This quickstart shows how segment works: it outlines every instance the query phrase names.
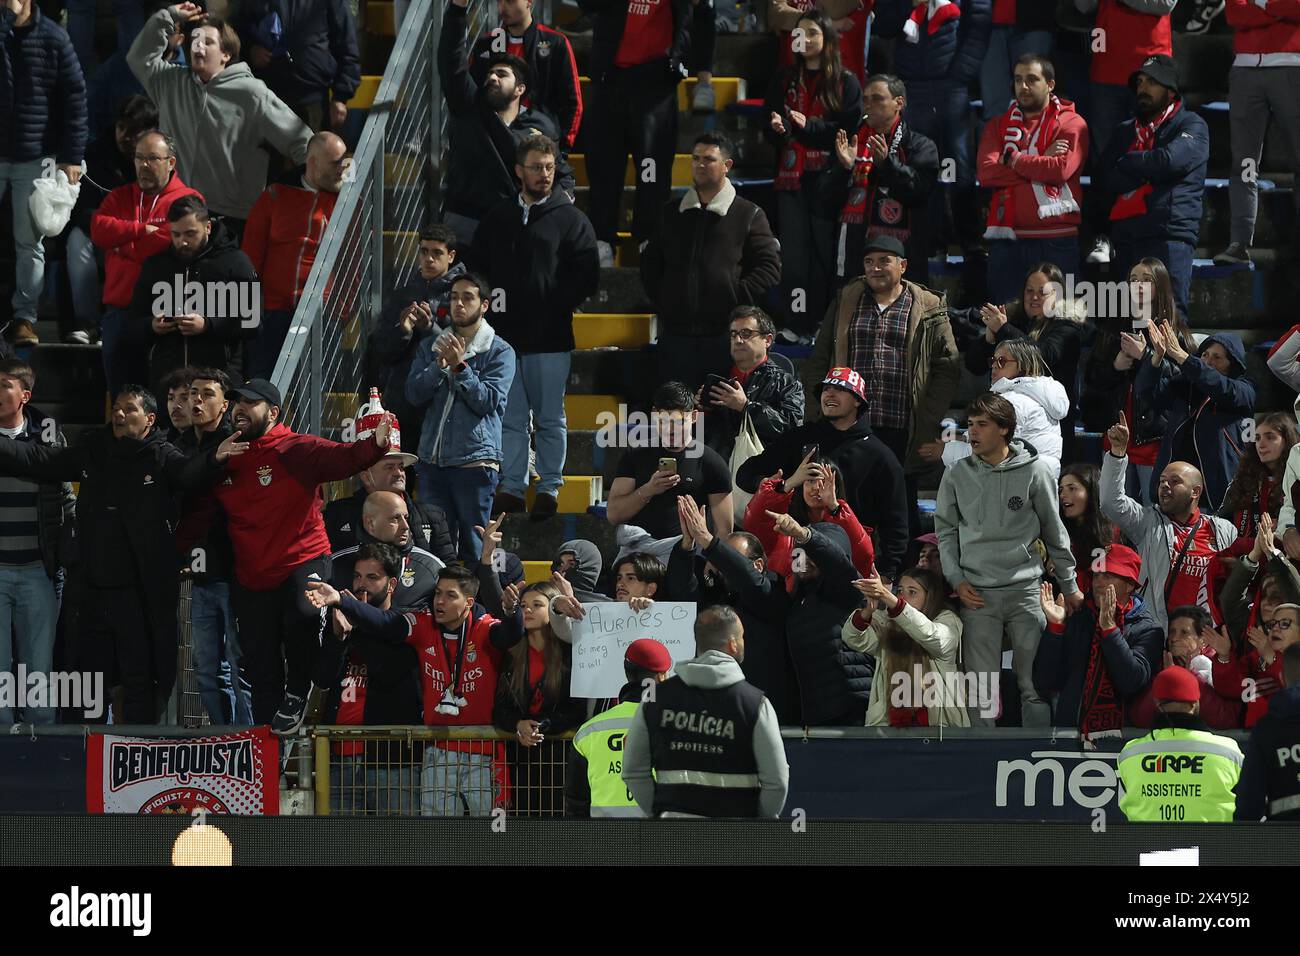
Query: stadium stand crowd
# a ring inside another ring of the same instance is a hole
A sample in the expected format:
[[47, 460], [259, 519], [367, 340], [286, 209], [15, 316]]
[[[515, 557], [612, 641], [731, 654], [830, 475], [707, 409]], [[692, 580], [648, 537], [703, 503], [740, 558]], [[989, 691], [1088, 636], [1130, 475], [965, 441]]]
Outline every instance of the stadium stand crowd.
[[[500, 31], [470, 41], [466, 0], [445, 3], [436, 58], [449, 126], [442, 208], [419, 234], [411, 281], [386, 293], [365, 339], [369, 402], [349, 444], [292, 432], [271, 375], [347, 175], [364, 35], [344, 0], [236, 0], [232, 8], [123, 2], [112, 55], [97, 57], [92, 5], [68, 3], [66, 31], [45, 4], [8, 0], [0, 12], [0, 188], [12, 198], [12, 303], [0, 371], [0, 670], [75, 668], [110, 673], [117, 722], [158, 723], [177, 680], [178, 587], [187, 580], [195, 678], [212, 725], [266, 723], [285, 735], [308, 723], [496, 726], [518, 738], [517, 774], [537, 744], [623, 702], [570, 698], [572, 627], [593, 603], [730, 605], [744, 626], [743, 673], [787, 726], [1054, 726], [1102, 736], [1162, 719], [1151, 682], [1168, 667], [1194, 674], [1209, 727], [1250, 728], [1267, 714], [1300, 713], [1281, 658], [1300, 638], [1299, 334], [1279, 317], [1297, 290], [1300, 3], [1285, 1], [1135, 0], [772, 0], [769, 11], [705, 0], [582, 0], [546, 25], [532, 0], [496, 0]], [[640, 444], [623, 430], [603, 448], [566, 393], [588, 370], [589, 335], [638, 318], [598, 311], [629, 284], [658, 329], [654, 347], [622, 365], [628, 407], [652, 414]], [[425, 753], [423, 812], [454, 813], [436, 795], [460, 791], [471, 814], [491, 807], [492, 745], [468, 740]], [[103, 367], [74, 397], [112, 410], [65, 439], [67, 391], [49, 408], [44, 378], [60, 369], [44, 321]], [[29, 203], [37, 180], [62, 176], [81, 190], [63, 234], [42, 236]], [[606, 470], [608, 500], [574, 502], [600, 483], [573, 467]], [[52, 707], [0, 716], [0, 721], [55, 722]], [[322, 486], [351, 478], [356, 492], [325, 504]], [[1229, 33], [1231, 56], [1197, 57], [1208, 41]], [[628, 670], [630, 688], [663, 672], [645, 661]]]

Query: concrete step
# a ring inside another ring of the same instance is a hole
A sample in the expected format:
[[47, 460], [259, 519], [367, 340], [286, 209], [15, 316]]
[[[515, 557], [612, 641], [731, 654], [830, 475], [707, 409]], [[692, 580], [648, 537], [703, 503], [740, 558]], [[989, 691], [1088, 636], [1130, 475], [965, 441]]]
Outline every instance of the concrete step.
[[585, 513], [581, 514], [560, 514], [543, 522], [532, 522], [527, 514], [509, 514], [502, 526], [502, 547], [519, 555], [526, 563], [531, 560], [545, 564], [545, 579], [549, 579], [551, 562], [564, 542], [576, 539], [589, 540], [598, 547], [606, 561], [612, 560], [616, 553], [615, 528], [603, 517]]
[[609, 443], [605, 434], [591, 429], [569, 429], [568, 434], [565, 473], [582, 474], [599, 474], [602, 478], [606, 493], [616, 474], [621, 457], [625, 450], [621, 445]]
[[599, 290], [583, 303], [582, 310], [589, 313], [651, 313], [655, 309], [645, 292], [637, 269], [616, 267], [601, 269]]

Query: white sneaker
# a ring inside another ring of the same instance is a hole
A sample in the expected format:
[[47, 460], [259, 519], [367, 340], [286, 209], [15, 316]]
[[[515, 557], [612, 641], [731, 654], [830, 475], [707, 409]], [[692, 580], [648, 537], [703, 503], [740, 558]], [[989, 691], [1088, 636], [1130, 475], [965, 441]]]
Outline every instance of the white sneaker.
[[599, 264], [601, 268], [612, 268], [614, 265], [614, 258], [612, 246], [609, 242], [598, 240], [597, 244], [598, 252]]
[[697, 113], [710, 113], [716, 110], [716, 97], [715, 92], [711, 84], [697, 84], [692, 101], [692, 112]]
[[1098, 236], [1095, 240], [1093, 246], [1086, 259], [1087, 263], [1102, 264], [1107, 264], [1111, 262], [1113, 250], [1109, 239], [1105, 236]]

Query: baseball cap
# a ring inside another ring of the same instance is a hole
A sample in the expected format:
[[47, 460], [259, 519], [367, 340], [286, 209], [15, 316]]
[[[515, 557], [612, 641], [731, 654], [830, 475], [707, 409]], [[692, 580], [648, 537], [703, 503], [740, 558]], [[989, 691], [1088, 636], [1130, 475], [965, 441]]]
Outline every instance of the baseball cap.
[[666, 647], [661, 643], [652, 639], [643, 638], [634, 641], [628, 646], [625, 652], [625, 662], [656, 674], [665, 673], [672, 668], [672, 659]]
[[1176, 94], [1180, 94], [1178, 66], [1172, 57], [1162, 54], [1156, 54], [1146, 58], [1138, 69], [1130, 77], [1129, 84], [1131, 88], [1135, 88], [1138, 76], [1144, 74], [1157, 83], [1170, 89]]
[[862, 376], [855, 370], [845, 367], [836, 367], [831, 369], [821, 383], [818, 392], [819, 397], [822, 386], [832, 385], [850, 392], [856, 396], [860, 402], [866, 404], [865, 383]]
[[895, 237], [886, 235], [878, 235], [868, 239], [863, 251], [864, 255], [871, 252], [886, 252], [905, 259], [905, 249], [903, 243]]
[[233, 389], [231, 393], [236, 399], [240, 398], [265, 401], [274, 406], [282, 406], [282, 400], [280, 392], [276, 386], [266, 379], [249, 379], [244, 384]]
[[1141, 576], [1142, 561], [1138, 553], [1131, 548], [1124, 545], [1112, 544], [1105, 549], [1101, 572], [1111, 574], [1131, 581], [1135, 586], [1139, 584]]
[[1152, 684], [1152, 695], [1156, 701], [1195, 703], [1201, 700], [1200, 682], [1190, 670], [1179, 666], [1171, 666], [1163, 669], [1155, 677]]

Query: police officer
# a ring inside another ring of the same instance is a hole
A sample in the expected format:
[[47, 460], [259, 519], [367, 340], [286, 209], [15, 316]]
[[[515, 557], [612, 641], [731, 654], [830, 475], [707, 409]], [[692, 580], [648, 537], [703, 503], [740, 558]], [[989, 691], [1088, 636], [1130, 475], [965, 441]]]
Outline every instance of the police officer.
[[1247, 747], [1245, 761], [1237, 791], [1236, 820], [1258, 821], [1266, 816], [1269, 821], [1300, 820], [1300, 643], [1287, 648], [1282, 655], [1286, 687], [1271, 698], [1268, 711], [1255, 727]]
[[651, 687], [665, 680], [672, 665], [671, 656], [664, 645], [652, 639], [642, 638], [631, 643], [625, 652], [624, 669], [627, 682], [619, 693], [618, 704], [585, 722], [575, 734], [566, 775], [565, 814], [570, 817], [642, 817], [646, 815], [636, 804], [629, 789], [621, 778], [624, 738], [639, 703], [650, 694]]
[[677, 676], [653, 688], [654, 694], [640, 704], [625, 737], [622, 777], [637, 804], [650, 815], [678, 817], [778, 817], [788, 792], [788, 767], [775, 711], [763, 693], [745, 680], [740, 665], [744, 655], [743, 625], [733, 609], [722, 604], [700, 610], [695, 623], [696, 658], [677, 664]]
[[1130, 822], [1231, 822], [1236, 801], [1233, 791], [1240, 775], [1243, 756], [1235, 740], [1211, 733], [1200, 718], [1200, 682], [1188, 669], [1172, 665], [1159, 672], [1151, 685], [1158, 712], [1152, 732], [1128, 742], [1119, 755], [1118, 772], [1125, 792], [1119, 806]]

